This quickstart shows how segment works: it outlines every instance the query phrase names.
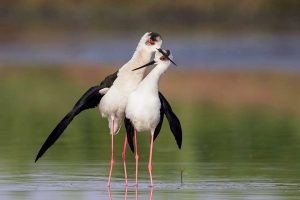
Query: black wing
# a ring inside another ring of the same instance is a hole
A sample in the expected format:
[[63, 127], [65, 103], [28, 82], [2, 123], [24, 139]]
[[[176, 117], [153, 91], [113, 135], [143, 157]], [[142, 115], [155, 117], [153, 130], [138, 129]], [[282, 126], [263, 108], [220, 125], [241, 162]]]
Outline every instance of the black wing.
[[[182, 142], [182, 130], [181, 125], [179, 120], [173, 111], [170, 105], [164, 96], [159, 92], [159, 96], [161, 104], [161, 112], [163, 112], [166, 116], [167, 119], [169, 123], [169, 126], [174, 136], [177, 143], [179, 149], [181, 148]], [[162, 115], [159, 123], [155, 130], [155, 134], [153, 135], [157, 136], [160, 130], [163, 119]]]
[[107, 88], [111, 87], [114, 81], [117, 77], [117, 72], [115, 72], [115, 73], [108, 76], [102, 81], [99, 85], [92, 87], [84, 93], [82, 97], [78, 100], [71, 111], [61, 120], [48, 137], [42, 146], [38, 153], [36, 157], [35, 162], [47, 151], [47, 149], [51, 147], [64, 131], [73, 119], [76, 116], [84, 110], [96, 107], [99, 103], [103, 95], [102, 96], [99, 92], [100, 89]]
[[126, 130], [127, 138], [128, 143], [132, 152], [134, 152], [134, 146], [133, 142], [134, 132], [134, 127], [130, 120], [129, 119], [125, 117], [124, 122]]
[[155, 129], [154, 136], [154, 141], [156, 139], [161, 129], [164, 117], [164, 111], [163, 106], [161, 106], [160, 111], [160, 120], [158, 124]]

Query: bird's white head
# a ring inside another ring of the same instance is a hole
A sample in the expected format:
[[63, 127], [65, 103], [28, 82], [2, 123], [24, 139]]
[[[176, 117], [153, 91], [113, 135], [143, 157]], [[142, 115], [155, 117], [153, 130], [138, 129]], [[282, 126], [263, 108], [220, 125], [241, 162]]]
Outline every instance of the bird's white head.
[[157, 49], [156, 54], [155, 52], [154, 60], [157, 64], [162, 63], [170, 64], [171, 62], [175, 65], [177, 65], [173, 62], [172, 58], [173, 60], [173, 56], [170, 51], [171, 50], [165, 49], [167, 50], [163, 49]]
[[154, 59], [154, 60], [140, 67], [136, 68], [133, 70], [131, 71], [134, 71], [151, 65], [156, 64], [164, 64], [168, 66], [172, 63], [176, 66], [176, 64], [173, 60], [172, 61], [173, 57], [169, 49], [165, 50], [160, 48], [158, 49], [157, 50], [155, 54]]
[[[134, 53], [132, 57], [119, 71], [119, 72], [124, 71], [130, 71], [134, 68], [150, 61], [152, 56], [155, 51], [160, 48], [162, 44], [162, 40], [161, 36], [157, 33], [153, 32], [146, 32], [141, 38]], [[134, 74], [144, 75], [143, 74], [145, 70], [141, 70], [140, 72]]]
[[161, 38], [160, 34], [153, 32], [148, 32], [144, 34], [140, 40], [139, 45], [138, 43], [138, 48], [139, 48], [150, 51], [150, 52], [154, 52], [161, 47], [162, 43], [162, 36]]

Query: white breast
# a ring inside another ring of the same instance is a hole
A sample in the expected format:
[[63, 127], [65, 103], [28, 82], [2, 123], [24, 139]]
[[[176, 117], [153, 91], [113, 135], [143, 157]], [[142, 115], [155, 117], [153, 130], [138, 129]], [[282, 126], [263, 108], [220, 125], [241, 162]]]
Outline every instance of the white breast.
[[143, 75], [142, 73], [129, 73], [125, 72], [123, 73], [119, 73], [117, 78], [112, 86], [102, 98], [100, 102], [99, 107], [101, 114], [104, 117], [109, 117], [113, 116], [115, 118], [123, 118], [129, 94], [136, 89], [139, 83], [141, 82]]
[[126, 108], [125, 114], [126, 113], [126, 118], [130, 119], [137, 131], [150, 131], [154, 130], [159, 122], [160, 118], [160, 108], [161, 106], [159, 98], [157, 94], [158, 93], [154, 94], [148, 90], [139, 90], [140, 88], [139, 89], [130, 94]]
[[158, 94], [158, 82], [161, 75], [165, 72], [169, 65], [169, 63], [160, 63], [150, 72], [138, 86], [136, 90], [130, 94], [126, 108], [125, 112], [128, 119], [130, 119], [137, 131], [150, 131], [153, 133], [160, 119], [160, 109], [161, 105], [160, 100]]

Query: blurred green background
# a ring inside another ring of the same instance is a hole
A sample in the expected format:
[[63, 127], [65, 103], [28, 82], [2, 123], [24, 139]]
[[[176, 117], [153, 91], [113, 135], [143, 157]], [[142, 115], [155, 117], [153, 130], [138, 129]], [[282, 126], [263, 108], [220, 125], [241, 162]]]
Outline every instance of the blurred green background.
[[[300, 142], [300, 25], [300, 0], [243, 0], [239, 1], [225, 0], [194, 1], [190, 0], [180, 1], [157, 0], [151, 1], [108, 1], [100, 0], [82, 1], [78, 0], [68, 1], [29, 0], [19, 1], [2, 1], [0, 7], [0, 161], [1, 165], [0, 174], [37, 173], [38, 165], [33, 165], [34, 158], [41, 145], [57, 123], [69, 110], [85, 90], [91, 86], [97, 84], [107, 75], [113, 72], [129, 59], [140, 37], [147, 31], [155, 31], [162, 35], [166, 47], [170, 48], [179, 67], [170, 69], [162, 78], [160, 86], [162, 92], [166, 95], [180, 119], [183, 127], [183, 149], [178, 151], [166, 121], [154, 149], [154, 162], [157, 167], [154, 176], [163, 180], [178, 179], [178, 175], [174, 176], [166, 175], [173, 170], [177, 175], [181, 169], [190, 180], [200, 179], [206, 176], [234, 178], [270, 178], [279, 182], [291, 182], [298, 183], [300, 160], [299, 154]], [[80, 170], [76, 163], [108, 163], [110, 154], [110, 140], [106, 120], [101, 119], [97, 109], [87, 111], [77, 117], [57, 143], [45, 155], [40, 162], [45, 164], [43, 170], [51, 173], [55, 171], [51, 163], [75, 163], [74, 165], [66, 165], [66, 170]], [[148, 134], [140, 135], [140, 147], [142, 163], [147, 162], [148, 148]], [[117, 152], [121, 153], [124, 129], [116, 138]], [[122, 169], [119, 164], [117, 168], [117, 176], [122, 179]], [[108, 166], [102, 167], [103, 175], [108, 174]], [[129, 164], [134, 162], [133, 156], [128, 152]], [[203, 165], [208, 167], [200, 170], [196, 167]], [[162, 167], [168, 162], [172, 167]], [[209, 167], [218, 166], [215, 171]], [[120, 165], [121, 157], [116, 158]], [[146, 170], [143, 176], [147, 179]]]
[[[0, 157], [8, 159], [14, 157], [27, 162], [31, 162], [40, 144], [55, 125], [87, 88], [100, 82], [105, 76], [116, 69], [130, 57], [139, 38], [146, 31], [152, 30], [161, 33], [164, 39], [174, 53], [181, 66], [162, 77], [161, 88], [171, 101], [182, 121], [184, 132], [184, 143], [183, 154], [194, 155], [187, 150], [190, 146], [198, 148], [201, 153], [196, 156], [195, 161], [208, 160], [213, 161], [237, 158], [249, 161], [259, 159], [275, 160], [293, 162], [298, 161], [299, 115], [299, 75], [297, 70], [300, 62], [298, 56], [300, 9], [299, 1], [293, 0], [282, 1], [278, 0], [208, 1], [170, 1], [166, 0], [154, 1], [62, 1], [26, 0], [1, 2], [0, 57], [1, 98], [0, 103], [3, 107], [0, 116], [1, 138], [1, 148], [8, 150], [0, 152]], [[107, 131], [105, 120], [100, 119], [96, 111], [90, 111], [79, 116], [67, 131], [68, 138], [61, 138], [67, 145], [58, 148], [77, 157], [71, 144], [72, 132], [76, 133], [87, 143], [96, 146], [100, 143], [107, 143], [108, 138], [101, 140], [95, 140], [98, 136], [103, 138]], [[203, 54], [212, 60], [196, 59], [192, 54]], [[94, 148], [88, 150], [83, 156], [93, 157]], [[8, 151], [11, 145], [15, 145], [14, 151]], [[271, 61], [261, 59], [268, 56]], [[166, 137], [162, 142], [167, 142], [170, 138]], [[291, 71], [288, 65], [294, 66]], [[263, 43], [261, 47], [255, 43]], [[71, 156], [61, 155], [67, 158]]]
[[107, 32], [114, 31], [144, 31], [150, 27], [154, 30], [162, 29], [168, 31], [185, 32], [189, 31], [218, 30], [226, 31], [239, 30], [243, 30], [248, 31], [252, 29], [274, 31], [299, 30], [299, 19], [300, 3], [296, 0], [243, 0], [239, 1], [227, 0], [215, 0], [203, 1], [187, 0], [183, 1], [177, 0], [173, 1], [169, 0], [137, 1], [124, 1], [92, 0], [88, 1], [74, 0], [65, 1], [61, 0], [50, 1], [46, 0], [26, 0], [22, 1], [8, 1], [2, 2], [0, 15], [3, 20], [1, 28], [15, 34], [34, 30], [55, 32], [58, 31], [103, 31]]

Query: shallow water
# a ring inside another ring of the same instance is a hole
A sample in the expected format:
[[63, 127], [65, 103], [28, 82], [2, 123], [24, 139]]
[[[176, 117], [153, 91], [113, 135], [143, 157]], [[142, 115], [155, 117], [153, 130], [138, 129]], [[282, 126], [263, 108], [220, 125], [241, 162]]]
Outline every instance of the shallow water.
[[149, 182], [146, 162], [141, 163], [139, 174], [139, 184], [137, 189], [134, 184], [134, 162], [128, 163], [129, 183], [127, 188], [124, 183], [121, 160], [116, 165], [116, 169], [113, 174], [111, 189], [107, 188], [107, 177], [109, 165], [99, 161], [94, 161], [82, 163], [74, 162], [67, 163], [62, 161], [58, 163], [48, 162], [43, 162], [19, 167], [25, 169], [30, 169], [25, 171], [6, 168], [2, 168], [0, 172], [0, 199], [10, 200], [17, 199], [26, 199], [30, 200], [45, 199], [56, 199], [60, 200], [77, 199], [155, 199], [261, 199], [265, 200], [270, 199], [298, 199], [300, 195], [300, 184], [299, 177], [295, 176], [298, 172], [298, 168], [291, 168], [279, 163], [272, 165], [268, 163], [210, 163], [206, 162], [196, 163], [165, 163], [153, 162], [154, 188], [149, 188]]
[[[262, 136], [258, 128], [256, 136], [252, 131], [250, 136], [245, 132], [232, 138], [230, 137], [236, 133], [227, 132], [223, 126], [224, 135], [209, 132], [210, 128], [201, 125], [202, 129], [201, 135], [192, 128], [186, 129], [186, 121], [182, 120], [185, 132], [182, 150], [177, 150], [173, 137], [165, 127], [154, 145], [153, 158], [153, 170], [154, 188], [150, 188], [147, 167], [148, 152], [149, 150], [148, 135], [142, 134], [138, 137], [140, 161], [139, 170], [139, 185], [137, 189], [134, 184], [135, 178], [135, 163], [133, 154], [127, 149], [127, 166], [129, 181], [129, 185], [125, 188], [121, 153], [121, 149], [123, 140], [122, 133], [115, 137], [115, 167], [113, 172], [111, 188], [107, 189], [107, 179], [109, 171], [110, 148], [109, 139], [109, 134], [101, 134], [94, 132], [87, 134], [81, 129], [77, 132], [69, 133], [76, 129], [72, 126], [65, 134], [38, 162], [34, 164], [34, 158], [47, 133], [40, 135], [34, 135], [30, 138], [21, 137], [1, 141], [0, 152], [1, 159], [0, 172], [0, 199], [7, 200], [26, 199], [30, 200], [47, 199], [65, 200], [74, 199], [173, 199], [244, 199], [255, 200], [260, 199], [264, 200], [275, 199], [298, 199], [300, 195], [300, 164], [298, 155], [300, 144], [298, 137], [289, 132], [280, 133], [272, 132], [273, 138], [270, 138], [266, 131]], [[252, 145], [247, 144], [248, 139]]]

